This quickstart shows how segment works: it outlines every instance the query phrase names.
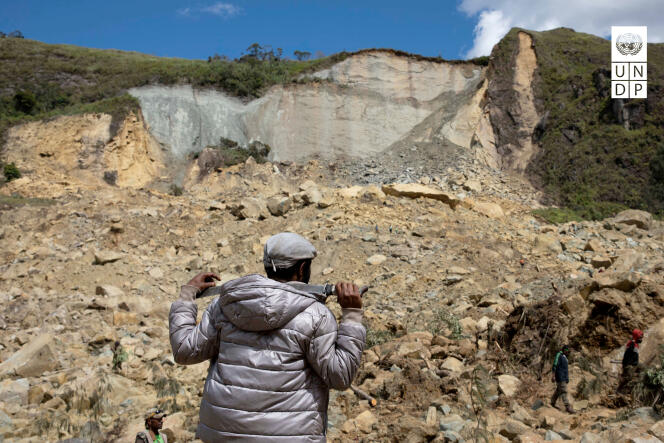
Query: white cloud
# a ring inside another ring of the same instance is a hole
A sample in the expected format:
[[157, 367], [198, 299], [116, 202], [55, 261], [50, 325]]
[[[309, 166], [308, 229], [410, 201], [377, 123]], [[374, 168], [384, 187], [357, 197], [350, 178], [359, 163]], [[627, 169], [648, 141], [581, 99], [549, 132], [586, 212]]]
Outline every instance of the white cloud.
[[502, 11], [498, 10], [488, 10], [480, 12], [479, 19], [474, 31], [475, 36], [474, 45], [467, 54], [467, 58], [471, 58], [489, 54], [494, 44], [500, 40], [511, 28], [509, 18], [504, 16]]
[[197, 15], [200, 14], [210, 14], [225, 18], [231, 17], [238, 14], [243, 10], [239, 7], [229, 3], [217, 2], [208, 6], [192, 8], [190, 7], [183, 8], [176, 11], [178, 15], [188, 17], [193, 14]]
[[229, 3], [218, 2], [209, 6], [201, 8], [201, 11], [207, 13], [224, 17], [229, 17], [233, 16], [237, 14], [241, 11], [241, 8]]
[[514, 26], [539, 31], [563, 26], [572, 28], [578, 31], [606, 37], [610, 36], [611, 26], [623, 25], [648, 26], [648, 42], [659, 42], [664, 41], [664, 24], [660, 12], [662, 5], [662, 0], [636, 0], [619, 2], [615, 0], [461, 0], [459, 10], [478, 20], [474, 30], [474, 39], [473, 46], [465, 56], [472, 57], [489, 54], [493, 46]]

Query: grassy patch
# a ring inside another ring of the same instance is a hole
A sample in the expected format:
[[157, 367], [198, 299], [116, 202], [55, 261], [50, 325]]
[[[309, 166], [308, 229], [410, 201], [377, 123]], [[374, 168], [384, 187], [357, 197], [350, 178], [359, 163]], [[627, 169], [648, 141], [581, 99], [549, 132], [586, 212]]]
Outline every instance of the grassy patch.
[[366, 348], [368, 349], [392, 340], [397, 337], [393, 331], [389, 330], [378, 330], [367, 328], [366, 335]]
[[434, 335], [440, 335], [448, 331], [449, 338], [456, 340], [463, 338], [463, 329], [459, 322], [459, 319], [453, 314], [442, 308], [434, 311], [434, 318], [427, 326], [427, 330]]
[[[249, 157], [253, 157], [257, 163], [265, 163], [272, 147], [259, 141], [253, 141], [246, 147], [242, 147], [236, 142], [227, 138], [221, 137], [218, 144], [206, 146], [206, 149], [213, 149], [219, 151], [224, 166], [226, 167], [246, 162]], [[193, 153], [193, 158], [198, 158], [201, 152]]]
[[633, 390], [633, 395], [639, 404], [654, 407], [661, 411], [664, 407], [664, 344], [660, 344], [658, 348], [658, 361], [652, 366], [643, 371]]
[[3, 173], [6, 181], [9, 181], [20, 178], [22, 175], [20, 171], [13, 162], [12, 163], [6, 164], [4, 165], [3, 169]]
[[221, 90], [232, 96], [249, 99], [258, 97], [273, 85], [297, 81], [300, 76], [333, 65], [352, 54], [345, 52], [314, 60], [296, 61], [272, 57], [243, 57], [237, 61], [218, 57], [201, 60], [156, 57], [135, 52], [91, 49], [69, 45], [51, 45], [27, 39], [0, 39], [0, 135], [0, 147], [4, 142], [7, 128], [18, 123], [64, 115], [101, 112], [112, 114], [117, 119], [122, 119], [130, 111], [139, 109], [137, 101], [125, 93], [129, 88], [152, 84], [170, 85], [184, 84]]
[[558, 224], [566, 223], [572, 221], [579, 221], [584, 220], [582, 216], [572, 209], [568, 208], [557, 208], [554, 207], [550, 208], [537, 209], [532, 211], [532, 215], [549, 223]]
[[0, 209], [7, 208], [11, 208], [15, 207], [28, 205], [35, 206], [47, 206], [52, 205], [56, 203], [54, 200], [38, 198], [33, 198], [23, 197], [18, 194], [10, 195], [12, 196], [0, 194]]
[[184, 191], [183, 187], [174, 183], [169, 187], [170, 194], [177, 197], [180, 196], [184, 195]]

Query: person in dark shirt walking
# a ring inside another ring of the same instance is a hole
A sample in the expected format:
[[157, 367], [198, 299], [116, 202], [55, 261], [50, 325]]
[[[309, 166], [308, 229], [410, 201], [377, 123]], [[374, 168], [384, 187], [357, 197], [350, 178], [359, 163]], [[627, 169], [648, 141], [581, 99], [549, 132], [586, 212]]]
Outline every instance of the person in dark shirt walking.
[[563, 345], [560, 351], [556, 354], [552, 369], [552, 378], [556, 383], [556, 389], [551, 399], [551, 404], [554, 408], [558, 399], [561, 396], [567, 412], [571, 414], [576, 413], [569, 402], [567, 394], [567, 386], [569, 382], [568, 363], [567, 355], [569, 354], [569, 349], [568, 345]]

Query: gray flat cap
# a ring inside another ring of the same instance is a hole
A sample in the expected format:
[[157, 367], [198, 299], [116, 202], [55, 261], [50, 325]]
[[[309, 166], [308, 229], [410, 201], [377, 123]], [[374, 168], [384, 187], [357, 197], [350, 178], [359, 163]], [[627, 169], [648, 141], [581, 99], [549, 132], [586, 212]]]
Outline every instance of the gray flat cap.
[[305, 238], [297, 234], [289, 232], [283, 232], [270, 237], [265, 244], [263, 262], [265, 268], [280, 269], [289, 268], [295, 265], [299, 260], [312, 259], [316, 257], [317, 252], [314, 246]]

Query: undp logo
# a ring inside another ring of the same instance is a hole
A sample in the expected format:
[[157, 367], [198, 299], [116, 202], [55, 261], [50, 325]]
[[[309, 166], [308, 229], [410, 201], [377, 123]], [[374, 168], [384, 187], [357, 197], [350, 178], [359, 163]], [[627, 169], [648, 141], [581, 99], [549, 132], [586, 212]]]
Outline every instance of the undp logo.
[[620, 54], [625, 55], [635, 55], [642, 49], [643, 45], [643, 41], [639, 35], [630, 33], [626, 33], [618, 36], [615, 44]]
[[612, 90], [611, 97], [624, 99], [647, 98], [647, 26], [613, 26], [612, 31], [611, 59], [612, 63]]

